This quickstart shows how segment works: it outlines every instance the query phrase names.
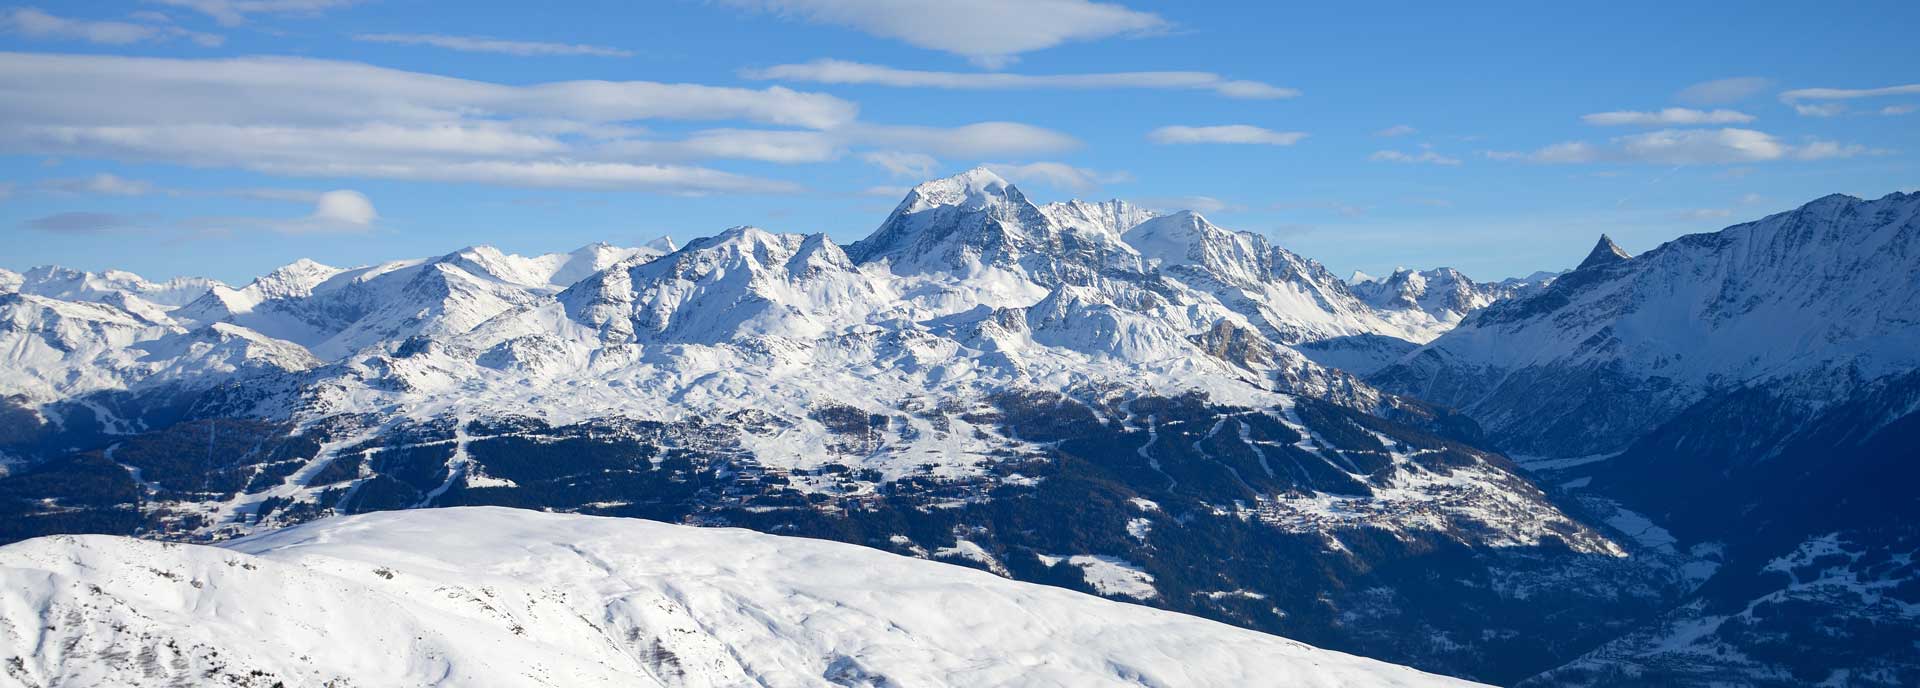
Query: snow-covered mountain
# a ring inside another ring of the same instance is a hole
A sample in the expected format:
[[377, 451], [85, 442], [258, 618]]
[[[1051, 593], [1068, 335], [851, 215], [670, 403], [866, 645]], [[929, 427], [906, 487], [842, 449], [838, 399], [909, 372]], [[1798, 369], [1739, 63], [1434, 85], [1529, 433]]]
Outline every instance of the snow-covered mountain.
[[1127, 685], [1456, 686], [1475, 685], [1213, 622], [839, 543], [647, 522], [490, 508], [381, 513], [325, 521], [215, 547], [169, 545], [108, 536], [55, 536], [0, 547], [0, 651], [10, 657], [6, 678], [23, 685], [139, 685], [183, 683], [232, 685], [647, 686], [876, 686]]
[[1425, 342], [1451, 329], [1468, 315], [1501, 300], [1528, 294], [1543, 288], [1558, 275], [1541, 271], [1523, 278], [1511, 278], [1495, 282], [1475, 282], [1456, 269], [1442, 267], [1423, 271], [1401, 268], [1384, 278], [1369, 278], [1349, 281], [1350, 290], [1359, 298], [1421, 336], [1418, 341]]
[[[1741, 372], [1798, 383], [1783, 410], [1849, 398], [1889, 371], [1911, 370], [1911, 197], [1857, 201], [1681, 240], [1634, 258], [1605, 242], [1579, 270], [1487, 285], [1444, 269], [1349, 283], [1258, 235], [1221, 228], [1192, 211], [1158, 215], [1120, 201], [1037, 204], [993, 173], [978, 170], [917, 186], [869, 236], [852, 244], [743, 226], [689, 241], [523, 257], [477, 246], [440, 256], [343, 269], [301, 260], [236, 289], [213, 283], [191, 300], [73, 300], [12, 290], [0, 296], [0, 421], [0, 542], [55, 532], [102, 532], [215, 543], [337, 515], [425, 507], [503, 505], [718, 525], [839, 540], [1229, 622], [1434, 670], [1506, 683], [1552, 669], [1669, 611], [1738, 552], [1705, 547], [1706, 521], [1674, 518], [1646, 472], [1558, 474], [1548, 462], [1524, 470], [1486, 447], [1630, 446], [1665, 413], [1718, 417], [1707, 404]], [[1839, 434], [1849, 418], [1899, 414], [1905, 396], [1891, 391], [1820, 427]], [[1647, 449], [1603, 466], [1682, 465]], [[1669, 523], [1688, 546], [1646, 535]], [[1691, 434], [1679, 444], [1733, 450]]]
[[1897, 193], [1873, 201], [1830, 195], [1797, 209], [1713, 233], [1685, 236], [1634, 257], [1603, 236], [1581, 264], [1538, 293], [1493, 304], [1372, 379], [1385, 387], [1465, 409], [1504, 446], [1538, 456], [1521, 462], [1591, 513], [1653, 549], [1696, 556], [1701, 584], [1677, 605], [1641, 626], [1532, 681], [1531, 685], [1716, 685], [1735, 677], [1740, 684], [1910, 685], [1920, 680], [1920, 663], [1907, 648], [1920, 640], [1913, 562], [1920, 554], [1920, 500], [1903, 487], [1920, 476], [1920, 195]]
[[1495, 303], [1408, 358], [1370, 377], [1384, 386], [1467, 411], [1516, 450], [1534, 454], [1578, 456], [1616, 450], [1707, 394], [1797, 377], [1795, 397], [1817, 404], [1847, 395], [1862, 382], [1913, 370], [1920, 361], [1920, 292], [1914, 281], [1920, 270], [1920, 196], [1896, 193], [1872, 202], [1834, 194], [1799, 208], [1713, 233], [1685, 236], [1631, 258], [1605, 236], [1579, 267], [1532, 296]]
[[1382, 279], [1356, 272], [1347, 282], [1350, 291], [1392, 327], [1356, 334], [1322, 338], [1299, 345], [1300, 352], [1321, 364], [1365, 377], [1403, 358], [1423, 344], [1455, 327], [1467, 316], [1498, 301], [1528, 295], [1547, 286], [1559, 273], [1544, 272], [1487, 283], [1475, 282], [1455, 269], [1445, 267], [1424, 271], [1401, 268]]
[[0, 291], [13, 291], [71, 301], [117, 303], [128, 297], [136, 298], [160, 308], [174, 308], [193, 300], [220, 283], [211, 279], [186, 277], [155, 283], [128, 272], [113, 270], [95, 273], [53, 266], [41, 266], [19, 273], [0, 274]]

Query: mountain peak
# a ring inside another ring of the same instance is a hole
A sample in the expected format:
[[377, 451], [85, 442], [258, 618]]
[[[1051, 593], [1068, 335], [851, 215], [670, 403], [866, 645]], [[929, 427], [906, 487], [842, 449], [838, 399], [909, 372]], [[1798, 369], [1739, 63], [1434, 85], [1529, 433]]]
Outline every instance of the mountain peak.
[[1620, 262], [1630, 259], [1632, 256], [1619, 246], [1606, 234], [1602, 234], [1594, 248], [1576, 269], [1581, 269]]
[[1019, 196], [1018, 190], [1001, 177], [984, 167], [977, 167], [956, 175], [928, 181], [914, 187], [903, 202], [904, 209], [915, 210], [938, 206], [957, 206], [968, 209], [975, 209], [1003, 202], [1011, 196]]
[[985, 264], [1010, 264], [1045, 244], [1045, 236], [1054, 231], [1049, 219], [1015, 187], [985, 168], [976, 168], [958, 175], [926, 182], [913, 188], [882, 225], [867, 237], [847, 248], [849, 254], [858, 264], [887, 259], [896, 271], [953, 270], [966, 271]]
[[665, 253], [671, 253], [677, 250], [678, 246], [671, 236], [664, 234], [642, 245], [646, 248], [655, 250]]

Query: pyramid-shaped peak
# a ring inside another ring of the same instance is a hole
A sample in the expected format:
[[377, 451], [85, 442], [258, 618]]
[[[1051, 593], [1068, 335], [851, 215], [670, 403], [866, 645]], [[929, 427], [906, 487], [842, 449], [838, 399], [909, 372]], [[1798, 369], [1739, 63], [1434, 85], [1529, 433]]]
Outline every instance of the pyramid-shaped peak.
[[922, 185], [923, 187], [931, 185], [956, 186], [978, 191], [991, 191], [1004, 188], [1009, 185], [1007, 181], [986, 167], [979, 166], [949, 177], [930, 181]]
[[967, 208], [979, 208], [1005, 201], [1009, 197], [1018, 195], [1017, 189], [1001, 177], [985, 167], [977, 167], [956, 175], [922, 183], [910, 191], [904, 203], [908, 211], [938, 206], [959, 206]]
[[1632, 256], [1619, 246], [1607, 234], [1602, 234], [1595, 246], [1585, 259], [1576, 269], [1581, 269], [1620, 262], [1630, 259]]

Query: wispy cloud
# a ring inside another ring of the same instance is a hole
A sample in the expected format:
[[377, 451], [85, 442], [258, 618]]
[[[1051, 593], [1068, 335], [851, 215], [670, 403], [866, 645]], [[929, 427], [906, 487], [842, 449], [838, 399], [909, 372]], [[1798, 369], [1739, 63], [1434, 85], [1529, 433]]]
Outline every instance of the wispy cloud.
[[1099, 189], [1103, 184], [1128, 182], [1133, 178], [1125, 172], [1104, 172], [1074, 166], [1059, 162], [1032, 162], [1028, 163], [989, 163], [983, 166], [1014, 183], [1039, 184], [1067, 190], [1077, 193], [1088, 193]]
[[1720, 109], [1707, 111], [1684, 108], [1668, 108], [1657, 111], [1618, 111], [1595, 113], [1582, 116], [1582, 121], [1590, 125], [1601, 126], [1675, 126], [1749, 123], [1755, 119], [1752, 115], [1732, 110]]
[[1211, 91], [1226, 97], [1245, 99], [1278, 99], [1299, 96], [1299, 91], [1255, 81], [1233, 80], [1211, 72], [1169, 71], [1036, 75], [984, 72], [954, 72], [907, 70], [885, 66], [821, 58], [808, 63], [779, 65], [767, 68], [742, 70], [742, 75], [753, 79], [838, 84], [874, 85], [895, 87], [984, 90], [1039, 89], [1154, 89]]
[[886, 169], [892, 176], [918, 180], [930, 178], [939, 161], [931, 155], [898, 151], [872, 151], [861, 155], [862, 160]]
[[22, 226], [27, 229], [58, 234], [81, 235], [101, 234], [137, 228], [141, 224], [139, 219], [132, 216], [110, 213], [78, 211], [72, 211], [43, 216], [25, 221]]
[[74, 40], [103, 45], [124, 45], [182, 39], [207, 47], [216, 47], [224, 44], [224, 36], [188, 30], [165, 23], [163, 16], [143, 15], [143, 22], [85, 20], [60, 17], [36, 8], [26, 7], [0, 11], [0, 27], [11, 33], [37, 39]]
[[1149, 132], [1148, 139], [1157, 144], [1252, 144], [1290, 146], [1307, 137], [1304, 132], [1279, 132], [1252, 125], [1236, 124], [1234, 125], [1196, 126], [1177, 125], [1160, 127]]
[[228, 217], [194, 217], [170, 221], [150, 216], [88, 211], [63, 212], [28, 220], [21, 225], [27, 229], [58, 234], [91, 235], [143, 232], [170, 232], [195, 237], [229, 235], [236, 231], [268, 231], [284, 234], [324, 234], [363, 233], [376, 228], [379, 216], [370, 199], [358, 191], [343, 189], [320, 192], [267, 189], [235, 189], [217, 190], [159, 189], [148, 183], [101, 175], [89, 180], [66, 180], [79, 183], [67, 185], [87, 193], [111, 195], [143, 195], [147, 193], [165, 193], [172, 196], [238, 196], [310, 204], [310, 213], [295, 217], [232, 216]]
[[237, 26], [247, 22], [251, 15], [262, 14], [270, 15], [315, 16], [325, 11], [358, 4], [360, 0], [147, 0], [158, 4], [183, 8], [202, 13], [224, 26]]
[[726, 120], [820, 128], [851, 124], [856, 106], [837, 98], [782, 88], [750, 89], [649, 82], [563, 82], [505, 85], [335, 61], [288, 58], [250, 58], [198, 60], [0, 53], [0, 89], [14, 96], [0, 100], [0, 150], [15, 153], [160, 161], [194, 165], [238, 167], [272, 174], [324, 177], [351, 176], [571, 188], [689, 192], [792, 191], [798, 185], [686, 165], [593, 159], [603, 133], [629, 134], [628, 122], [651, 119]]
[[1856, 89], [1826, 88], [1810, 88], [1790, 90], [1779, 94], [1782, 101], [1789, 102], [1804, 100], [1843, 100], [1900, 95], [1920, 95], [1920, 83], [1876, 88]]
[[89, 177], [73, 179], [51, 179], [40, 184], [41, 188], [58, 193], [119, 196], [136, 196], [145, 195], [154, 191], [154, 185], [147, 181], [127, 179], [108, 173], [100, 173]]
[[1373, 136], [1380, 137], [1396, 137], [1410, 135], [1416, 133], [1417, 129], [1409, 125], [1401, 124], [1396, 125], [1374, 132]]
[[1825, 118], [1835, 117], [1847, 113], [1847, 106], [1843, 103], [1794, 103], [1793, 106], [1797, 114], [1803, 116]]
[[1760, 77], [1735, 77], [1704, 82], [1693, 84], [1678, 92], [1674, 99], [1683, 104], [1698, 106], [1705, 106], [1729, 104], [1745, 100], [1771, 87], [1773, 81]]
[[355, 41], [407, 45], [422, 45], [464, 52], [494, 53], [521, 56], [576, 56], [631, 57], [634, 53], [628, 50], [594, 45], [512, 40], [484, 37], [431, 34], [377, 33], [363, 33], [352, 36]]
[[[1016, 122], [983, 122], [951, 127], [896, 125], [857, 121], [855, 104], [830, 96], [776, 87], [753, 89], [688, 84], [584, 81], [505, 85], [344, 62], [287, 58], [196, 60], [0, 53], [0, 90], [17, 96], [0, 102], [0, 153], [119, 159], [246, 169], [283, 176], [380, 178], [519, 186], [688, 193], [792, 192], [800, 185], [697, 166], [699, 161], [748, 160], [788, 164], [818, 163], [856, 152], [976, 160], [1047, 155], [1077, 148], [1081, 142], [1065, 133]], [[720, 127], [665, 138], [637, 124], [650, 120], [720, 120], [787, 128]]]
[[918, 47], [959, 55], [987, 68], [1000, 68], [1015, 62], [1020, 54], [1069, 42], [1164, 31], [1171, 25], [1155, 14], [1133, 10], [1119, 5], [1081, 0], [975, 0], [963, 3], [946, 0], [718, 0], [723, 4], [818, 23], [847, 27], [876, 36], [898, 40]]
[[1369, 160], [1409, 164], [1429, 164], [1447, 166], [1456, 166], [1462, 164], [1462, 160], [1441, 154], [1430, 149], [1424, 149], [1414, 153], [1409, 153], [1397, 150], [1379, 150], [1369, 156]]
[[206, 216], [190, 217], [172, 223], [171, 229], [194, 239], [225, 237], [240, 233], [254, 233], [267, 232], [290, 236], [313, 235], [349, 235], [368, 234], [378, 229], [380, 217], [369, 198], [357, 191], [342, 189], [313, 194], [311, 211], [304, 215], [295, 217], [273, 216]]
[[1079, 148], [1081, 144], [1076, 138], [1054, 130], [1013, 122], [984, 122], [956, 127], [939, 127], [856, 123], [833, 130], [847, 142], [873, 148], [920, 152], [940, 157], [977, 159], [986, 157], [1057, 153]]
[[1788, 144], [1767, 133], [1750, 129], [1724, 128], [1720, 129], [1670, 129], [1613, 138], [1604, 145], [1578, 141], [1557, 143], [1529, 152], [1487, 152], [1488, 158], [1550, 164], [1609, 162], [1645, 163], [1669, 165], [1702, 165], [1747, 163], [1781, 160], [1814, 160], [1851, 157], [1876, 152], [1860, 145], [1817, 140], [1798, 145]]

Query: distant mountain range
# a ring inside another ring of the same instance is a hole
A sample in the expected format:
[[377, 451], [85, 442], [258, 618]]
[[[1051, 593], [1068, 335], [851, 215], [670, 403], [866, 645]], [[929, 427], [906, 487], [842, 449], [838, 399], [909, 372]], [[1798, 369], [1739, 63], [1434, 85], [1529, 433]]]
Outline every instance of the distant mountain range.
[[[1829, 674], [1898, 686], [1920, 669], [1909, 644], [1912, 534], [1913, 497], [1885, 489], [1911, 473], [1920, 350], [1920, 196], [1826, 197], [1797, 210], [1629, 256], [1605, 238], [1576, 269], [1484, 284], [1447, 268], [1341, 281], [1316, 262], [1188, 211], [1159, 215], [1121, 201], [1037, 204], [993, 173], [977, 170], [916, 186], [870, 236], [855, 243], [741, 227], [687, 242], [520, 257], [479, 246], [437, 257], [342, 269], [301, 260], [243, 286], [42, 268], [0, 275], [0, 463], [0, 540], [82, 531], [212, 543], [349, 512], [496, 504], [829, 538], [1202, 616], [1443, 673], [1502, 683], [1625, 685], [1734, 676], [1755, 684]], [[1858, 642], [1842, 653], [1808, 639], [1819, 633]], [[1871, 603], [1830, 593], [1874, 590]]]

